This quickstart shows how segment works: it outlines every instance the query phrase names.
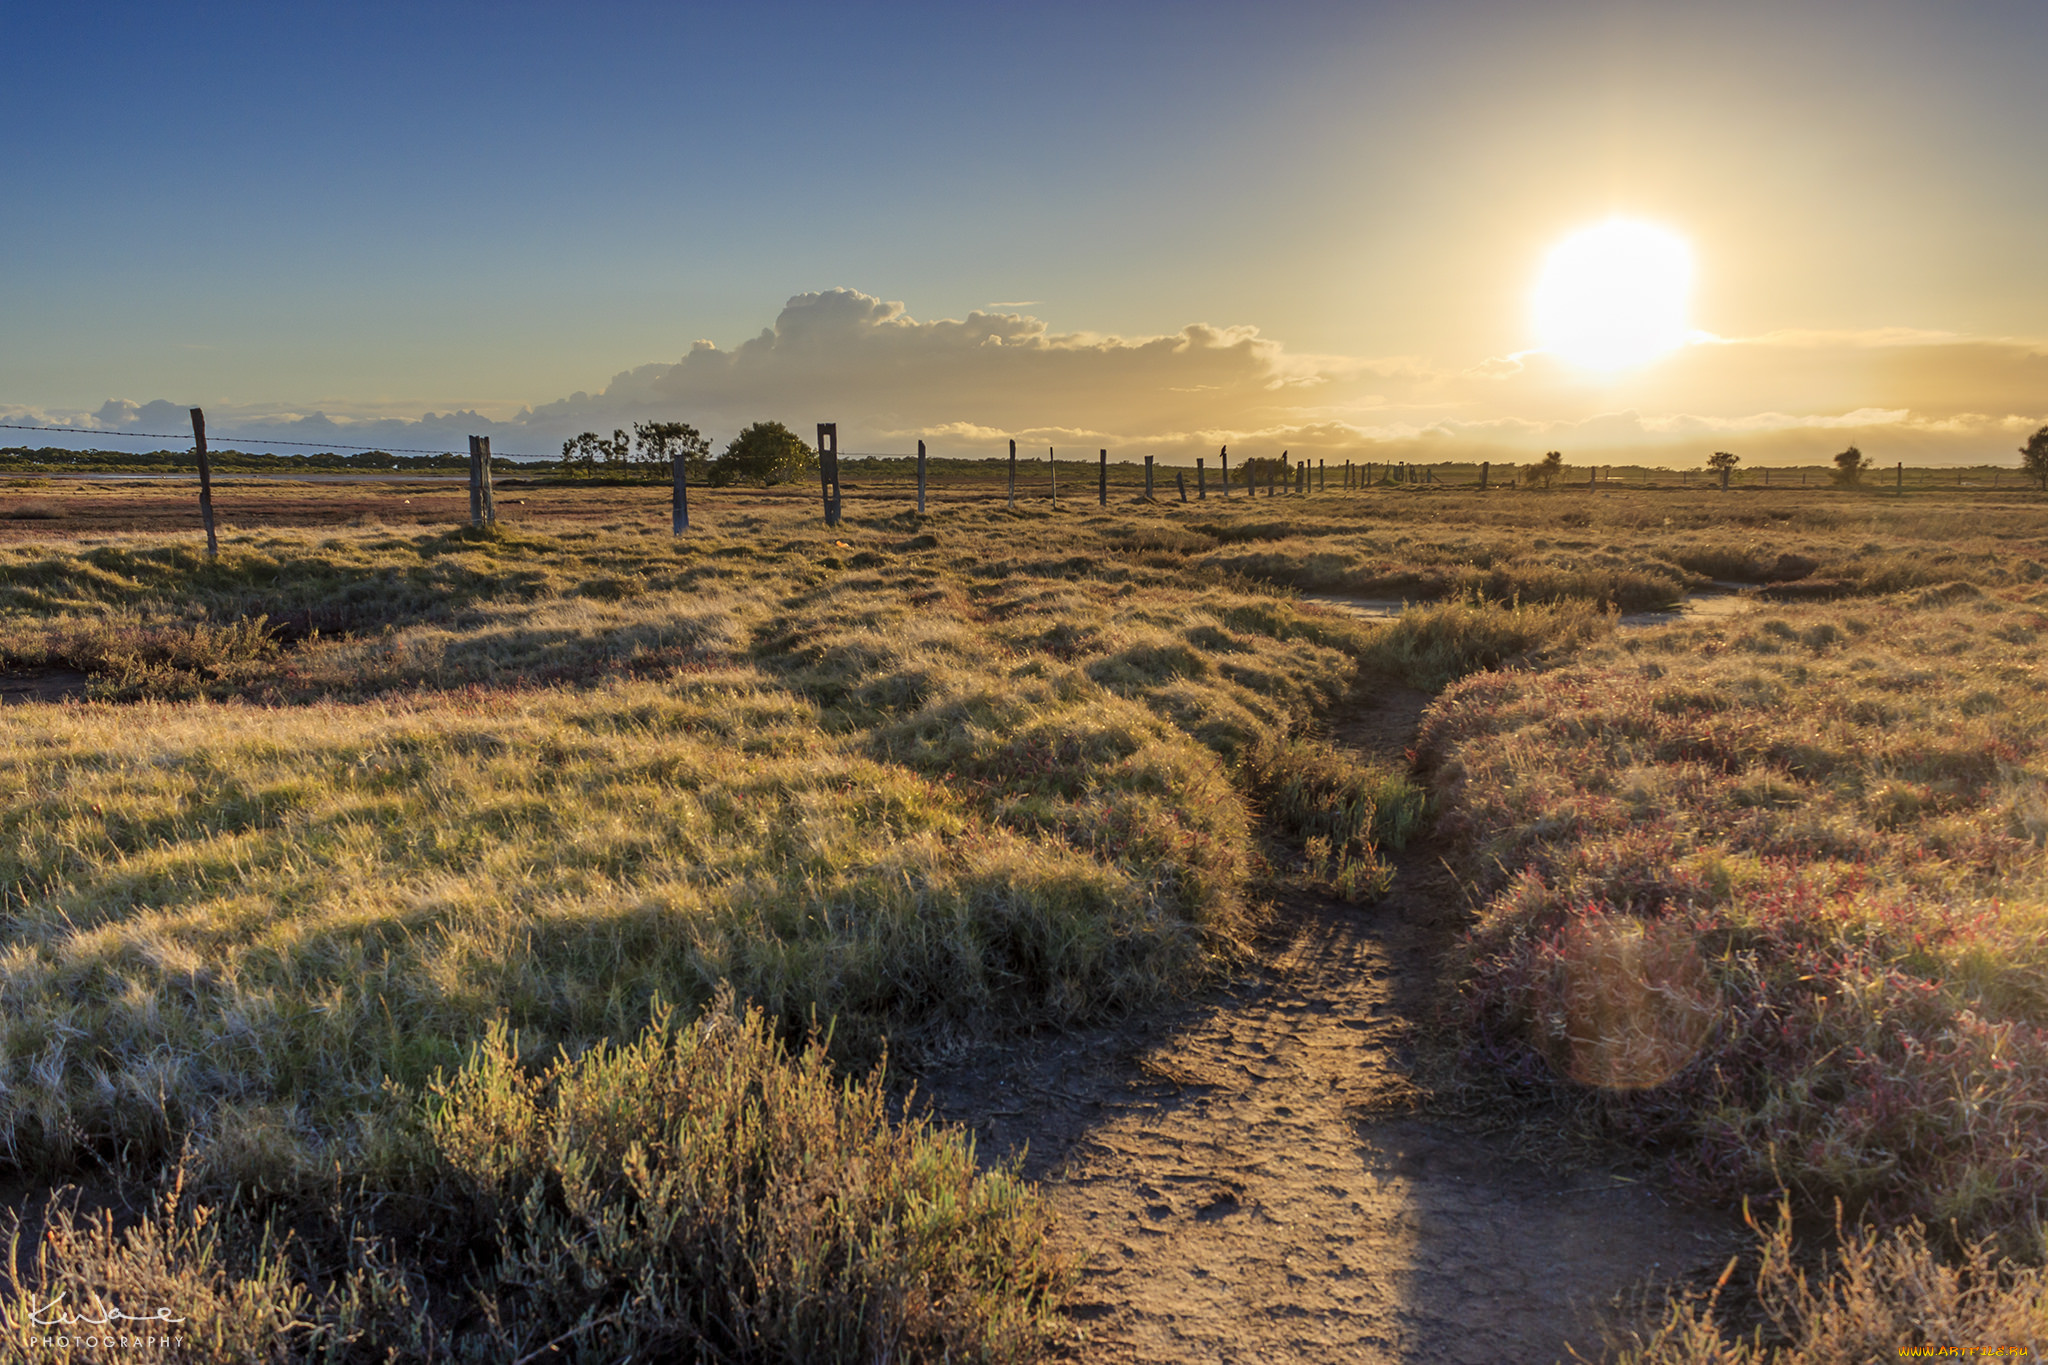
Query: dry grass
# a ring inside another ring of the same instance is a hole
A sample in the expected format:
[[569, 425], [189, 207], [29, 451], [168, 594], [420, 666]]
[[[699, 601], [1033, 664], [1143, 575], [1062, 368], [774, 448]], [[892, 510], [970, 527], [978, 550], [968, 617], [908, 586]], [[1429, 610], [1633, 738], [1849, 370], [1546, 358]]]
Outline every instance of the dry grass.
[[[276, 1224], [189, 1200], [180, 1180], [131, 1227], [59, 1213], [25, 1265], [15, 1238], [13, 1290], [0, 1304], [7, 1337], [28, 1358], [60, 1362], [105, 1358], [110, 1335], [124, 1359], [183, 1362], [703, 1359], [736, 1362], [1012, 1360], [1034, 1357], [1057, 1330], [1050, 1312], [1071, 1271], [1045, 1247], [1049, 1214], [1037, 1196], [1005, 1170], [981, 1171], [969, 1142], [920, 1121], [893, 1121], [880, 1073], [844, 1082], [816, 1040], [792, 1055], [760, 1012], [735, 1009], [728, 994], [686, 1028], [661, 1007], [641, 1037], [528, 1072], [510, 1033], [496, 1026], [454, 1076], [432, 1085], [423, 1123], [434, 1152], [431, 1201], [440, 1211], [432, 1237], [391, 1235], [357, 1220], [341, 1247], [309, 1245]], [[434, 1253], [474, 1245], [466, 1278], [426, 1275]]]
[[1761, 1234], [1752, 1290], [1763, 1322], [1745, 1332], [1720, 1322], [1720, 1297], [1736, 1267], [1712, 1293], [1671, 1299], [1652, 1319], [1610, 1341], [1613, 1365], [1866, 1365], [1870, 1362], [1920, 1358], [2024, 1358], [2048, 1351], [2048, 1270], [2002, 1262], [1988, 1242], [1972, 1244], [1957, 1257], [1942, 1257], [1917, 1223], [1885, 1232], [1870, 1227], [1837, 1229], [1836, 1248], [1815, 1265], [1801, 1252], [1789, 1209], [1785, 1209]]
[[2004, 1234], [2025, 1251], [2048, 1174], [2048, 721], [2038, 643], [2048, 625], [2048, 594], [1959, 584], [1854, 607], [1773, 608], [1733, 621], [1669, 627], [1607, 639], [1552, 672], [1483, 674], [1450, 690], [1426, 723], [1423, 744], [1438, 766], [1438, 799], [1488, 897], [1470, 945], [1463, 990], [1471, 1061], [1539, 1089], [1562, 1075], [1616, 1128], [1646, 1142], [1680, 1142], [1703, 1185], [1766, 1194], [1788, 1185], [1807, 1200]]
[[[23, 1284], [185, 1295], [225, 1326], [183, 1358], [515, 1358], [552, 1340], [573, 1358], [673, 1352], [708, 1332], [730, 1358], [1005, 1358], [1038, 1350], [1063, 1271], [1042, 1256], [1043, 1210], [1004, 1173], [978, 1177], [959, 1137], [885, 1120], [873, 1079], [837, 1090], [831, 1067], [946, 1053], [962, 1040], [1140, 1010], [1237, 960], [1276, 838], [1299, 875], [1356, 900], [1377, 895], [1424, 805], [1402, 775], [1360, 767], [1318, 738], [1321, 716], [1369, 677], [1452, 688], [1427, 730], [1440, 812], [1491, 897], [1468, 959], [1469, 1060], [1520, 1085], [1575, 1088], [1615, 1130], [1682, 1147], [1695, 1175], [2019, 1236], [2039, 1184], [2047, 998], [2038, 640], [2045, 541], [2026, 506], [1906, 515], [1853, 495], [1790, 510], [1763, 498], [1425, 494], [1129, 511], [874, 517], [825, 533], [796, 507], [756, 506], [679, 542], [628, 514], [607, 525], [231, 535], [217, 564], [150, 537], [0, 548], [0, 660], [85, 670], [96, 703], [1, 710], [0, 1140], [18, 1168], [52, 1177], [97, 1160], [139, 1179], [178, 1170], [192, 1192], [128, 1231], [60, 1219]], [[1629, 633], [1612, 613], [1727, 576], [1855, 602]], [[1443, 598], [1381, 626], [1298, 601], [1274, 584]], [[694, 1013], [728, 989], [763, 1012], [641, 1032], [654, 1000]], [[786, 1202], [788, 1164], [848, 1162], [825, 1182], [847, 1202]], [[775, 1049], [830, 1019], [832, 1048]], [[279, 1334], [259, 1298], [301, 1324]]]

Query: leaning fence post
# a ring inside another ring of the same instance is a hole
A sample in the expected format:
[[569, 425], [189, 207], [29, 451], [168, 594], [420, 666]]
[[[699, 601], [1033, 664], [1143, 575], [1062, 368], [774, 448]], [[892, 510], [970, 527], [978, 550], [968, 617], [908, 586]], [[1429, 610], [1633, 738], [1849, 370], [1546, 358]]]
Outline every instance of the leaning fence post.
[[1198, 478], [1198, 500], [1206, 500], [1206, 474], [1204, 457], [1198, 457], [1196, 467]]
[[841, 499], [838, 473], [836, 423], [819, 423], [817, 429], [825, 525], [838, 526], [841, 520]]
[[200, 484], [200, 509], [207, 542], [208, 559], [217, 559], [218, 552], [215, 520], [212, 506], [210, 464], [206, 440], [203, 410], [196, 407], [190, 410], [193, 427]]
[[918, 445], [916, 471], [917, 481], [917, 508], [920, 515], [924, 514], [926, 510], [927, 457], [925, 442], [920, 440]]
[[1013, 438], [1009, 443], [1008, 468], [1008, 506], [1014, 510], [1016, 503], [1016, 488], [1017, 466], [1016, 443]]
[[1148, 502], [1154, 500], [1154, 457], [1148, 454], [1144, 457], [1145, 487], [1144, 499]]
[[480, 438], [472, 435], [468, 438], [469, 450], [469, 490], [470, 524], [473, 528], [483, 525], [483, 512], [482, 491], [479, 464]]
[[479, 468], [484, 516], [487, 524], [496, 525], [496, 519], [492, 470], [490, 436], [478, 437], [479, 453]]
[[1183, 470], [1176, 469], [1176, 480], [1180, 502], [1185, 503], [1188, 499]]
[[1099, 452], [1098, 479], [1098, 501], [1101, 506], [1107, 506], [1107, 450], [1102, 448]]
[[1227, 445], [1220, 448], [1220, 457], [1222, 488], [1222, 495], [1226, 500], [1230, 495], [1230, 484]]

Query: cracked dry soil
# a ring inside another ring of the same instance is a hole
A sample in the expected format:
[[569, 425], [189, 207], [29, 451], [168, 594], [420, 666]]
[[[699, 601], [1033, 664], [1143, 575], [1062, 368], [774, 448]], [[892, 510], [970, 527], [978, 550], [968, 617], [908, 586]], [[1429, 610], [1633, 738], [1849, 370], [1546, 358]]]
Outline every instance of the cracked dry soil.
[[[1509, 1138], [1419, 1110], [1403, 1059], [1464, 915], [1461, 893], [1427, 840], [1400, 857], [1393, 891], [1364, 908], [1301, 892], [1283, 896], [1256, 967], [1225, 989], [1167, 1012], [1110, 1028], [1031, 1041], [923, 1076], [919, 1085], [938, 1117], [972, 1128], [989, 1156], [1024, 1153], [1024, 1174], [1041, 1183], [1061, 1215], [1060, 1237], [1084, 1258], [1084, 1277], [1067, 1311], [1078, 1329], [1072, 1358], [1108, 1362], [1444, 1362], [1528, 1365], [1601, 1353], [1597, 1317], [1649, 1283], [1711, 1280], [1745, 1243], [1736, 1219], [1686, 1204], [1637, 1175], [1594, 1164], [1540, 1165], [1520, 1155]], [[1426, 695], [1393, 690], [1343, 716], [1332, 737], [1364, 753], [1398, 758], [1412, 741]]]

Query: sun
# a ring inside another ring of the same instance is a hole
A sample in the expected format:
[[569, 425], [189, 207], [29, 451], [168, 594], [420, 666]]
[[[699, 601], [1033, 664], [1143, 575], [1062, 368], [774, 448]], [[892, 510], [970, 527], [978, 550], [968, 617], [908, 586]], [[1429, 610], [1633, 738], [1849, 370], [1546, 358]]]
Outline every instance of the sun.
[[1684, 239], [1664, 228], [1643, 221], [1616, 219], [1578, 231], [1556, 246], [1547, 259], [1532, 296], [1535, 327], [1542, 348], [1577, 366], [1612, 372], [1648, 363], [1684, 344], [1690, 332], [1687, 315], [1692, 276], [1692, 252]]

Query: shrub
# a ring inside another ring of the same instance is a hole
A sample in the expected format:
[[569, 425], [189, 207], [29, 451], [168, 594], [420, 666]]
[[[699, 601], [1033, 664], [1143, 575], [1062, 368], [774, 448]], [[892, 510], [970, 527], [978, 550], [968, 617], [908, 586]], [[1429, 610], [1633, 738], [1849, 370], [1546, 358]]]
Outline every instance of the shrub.
[[1043, 1242], [1050, 1214], [1010, 1171], [980, 1172], [969, 1140], [916, 1119], [892, 1124], [881, 1072], [841, 1082], [817, 1036], [791, 1056], [759, 1010], [739, 1011], [725, 993], [694, 1023], [678, 1031], [663, 1007], [639, 1040], [560, 1059], [537, 1077], [520, 1068], [512, 1035], [497, 1027], [455, 1077], [434, 1088], [430, 1128], [438, 1151], [483, 1223], [498, 1227], [498, 1249], [481, 1282], [500, 1359], [515, 1358], [569, 1336], [585, 1359], [672, 1358], [688, 1351], [722, 1360], [772, 1362], [1011, 1359], [1028, 1355], [1051, 1331], [1050, 1308], [1070, 1274]]
[[753, 484], [771, 486], [796, 481], [818, 470], [817, 454], [792, 431], [780, 422], [755, 422], [734, 437], [711, 467], [710, 482], [715, 485]]

